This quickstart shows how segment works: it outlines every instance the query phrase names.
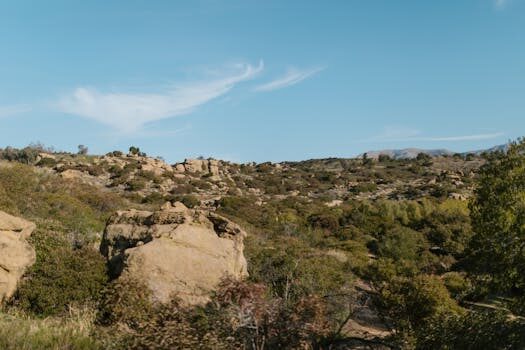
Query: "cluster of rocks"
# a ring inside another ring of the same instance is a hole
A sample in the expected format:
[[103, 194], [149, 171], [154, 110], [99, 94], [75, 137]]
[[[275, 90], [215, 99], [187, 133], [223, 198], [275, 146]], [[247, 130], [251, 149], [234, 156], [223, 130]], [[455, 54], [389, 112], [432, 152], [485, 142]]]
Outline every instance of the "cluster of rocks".
[[212, 176], [221, 176], [220, 167], [220, 163], [218, 160], [210, 159], [187, 159], [182, 163], [178, 163], [174, 165], [175, 172], [182, 173], [186, 172], [196, 174], [206, 174]]
[[[168, 202], [157, 212], [134, 210], [118, 211], [108, 221], [100, 247], [101, 252], [107, 259], [112, 277], [117, 278], [128, 276], [145, 284], [151, 291], [152, 298], [156, 301], [165, 302], [176, 296], [189, 305], [204, 303], [208, 300], [210, 294], [224, 278], [241, 279], [247, 276], [247, 263], [243, 253], [245, 232], [237, 225], [229, 220], [212, 212], [189, 209], [179, 202], [172, 204]], [[36, 258], [35, 251], [27, 241], [35, 227], [34, 223], [10, 215], [0, 211], [0, 302], [9, 298], [15, 293], [17, 285], [27, 268], [33, 264]]]

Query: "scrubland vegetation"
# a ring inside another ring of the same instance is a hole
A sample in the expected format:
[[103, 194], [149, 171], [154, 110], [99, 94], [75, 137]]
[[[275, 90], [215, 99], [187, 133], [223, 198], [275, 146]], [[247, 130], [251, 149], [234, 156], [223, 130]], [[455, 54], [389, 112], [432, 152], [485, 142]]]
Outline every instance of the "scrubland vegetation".
[[[109, 173], [107, 187], [63, 178], [48, 169], [60, 162], [38, 157], [33, 149], [0, 151], [0, 210], [32, 220], [38, 225], [30, 240], [37, 252], [37, 263], [27, 272], [16, 295], [0, 314], [0, 349], [345, 349], [363, 346], [380, 349], [525, 349], [525, 142], [517, 142], [506, 154], [496, 153], [468, 159], [419, 157], [415, 160], [367, 159], [312, 161], [288, 164], [289, 172], [277, 172], [272, 164], [229, 165], [234, 171], [221, 198], [213, 204], [217, 211], [243, 226], [250, 234], [245, 244], [250, 278], [241, 282], [225, 280], [206, 306], [187, 308], [175, 297], [168, 306], [150, 303], [147, 290], [135, 280], [108, 280], [105, 263], [97, 248], [106, 219], [118, 208], [154, 208], [166, 200], [182, 200], [188, 207], [201, 206], [201, 197], [218, 186], [210, 177], [186, 179], [141, 170], [133, 161], [122, 167], [93, 163], [91, 155], [66, 155], [84, 165], [67, 165], [72, 169], [82, 170], [93, 176]], [[363, 305], [375, 312], [388, 335], [356, 336], [349, 321]], [[465, 175], [459, 181], [436, 173], [435, 167], [445, 164], [452, 169], [461, 168]], [[175, 182], [170, 191], [140, 191], [158, 186], [167, 178]], [[453, 199], [451, 190], [469, 194], [471, 200]], [[341, 201], [337, 206], [326, 205], [335, 198]], [[429, 181], [437, 175], [442, 181]]]

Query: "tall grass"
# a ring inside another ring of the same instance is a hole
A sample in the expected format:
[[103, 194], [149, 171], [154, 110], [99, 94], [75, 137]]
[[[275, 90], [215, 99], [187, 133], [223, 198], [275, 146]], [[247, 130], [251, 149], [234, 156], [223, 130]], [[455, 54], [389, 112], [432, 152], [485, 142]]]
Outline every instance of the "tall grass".
[[95, 316], [94, 312], [87, 309], [83, 310], [78, 310], [72, 309], [67, 317], [63, 318], [53, 318], [37, 319], [15, 312], [4, 313], [0, 312], [0, 349], [5, 350], [32, 350], [36, 349], [57, 350], [95, 350], [102, 349], [102, 343], [93, 337], [94, 331], [94, 322]]

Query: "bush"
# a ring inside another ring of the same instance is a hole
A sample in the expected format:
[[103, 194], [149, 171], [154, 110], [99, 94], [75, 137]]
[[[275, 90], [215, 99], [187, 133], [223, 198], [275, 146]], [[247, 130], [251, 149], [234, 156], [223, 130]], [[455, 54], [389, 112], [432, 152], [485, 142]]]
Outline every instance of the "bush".
[[471, 312], [461, 315], [448, 315], [434, 319], [418, 333], [417, 349], [433, 350], [448, 349], [467, 349], [475, 350], [480, 349], [489, 350], [512, 349], [525, 349], [525, 321], [518, 319], [512, 319], [506, 314], [502, 312]]
[[295, 301], [313, 294], [327, 297], [333, 294], [345, 293], [353, 278], [350, 265], [325, 254], [317, 254], [299, 242], [291, 242], [282, 241], [273, 246], [259, 248], [255, 255], [249, 256], [249, 270], [251, 279], [256, 282], [261, 282], [268, 286], [270, 291], [274, 297], [282, 298], [287, 301]]
[[146, 186], [146, 182], [144, 179], [140, 178], [133, 178], [127, 182], [127, 190], [130, 191], [138, 191], [143, 190]]
[[462, 310], [450, 296], [443, 282], [437, 277], [429, 275], [419, 275], [412, 278], [396, 278], [381, 289], [380, 294], [381, 296], [380, 303], [397, 327], [404, 332], [420, 329], [433, 319], [437, 317], [462, 314]]
[[201, 203], [199, 199], [195, 196], [191, 195], [185, 195], [187, 196], [183, 196], [180, 200], [185, 206], [189, 208], [193, 208], [198, 207]]
[[355, 186], [350, 189], [350, 192], [357, 195], [357, 194], [364, 193], [372, 192], [377, 190], [377, 185], [374, 183], [363, 183]]
[[445, 285], [453, 297], [457, 299], [460, 299], [466, 295], [470, 291], [472, 287], [471, 283], [464, 274], [457, 272], [448, 272], [443, 275], [443, 280]]
[[124, 275], [107, 285], [102, 294], [98, 316], [98, 323], [106, 326], [113, 325], [120, 323], [132, 328], [134, 328], [146, 321], [151, 315], [153, 311], [153, 305], [150, 301], [151, 294], [149, 288], [140, 281], [129, 276]]
[[35, 248], [37, 255], [37, 261], [26, 274], [12, 302], [23, 309], [40, 316], [56, 315], [66, 312], [70, 305], [79, 306], [90, 305], [98, 303], [107, 280], [105, 261], [98, 252], [88, 247], [73, 249], [69, 241], [52, 229], [46, 230], [40, 225], [30, 238], [30, 242]]
[[57, 164], [57, 161], [55, 159], [48, 157], [43, 157], [36, 165], [41, 167], [45, 167], [52, 168]]

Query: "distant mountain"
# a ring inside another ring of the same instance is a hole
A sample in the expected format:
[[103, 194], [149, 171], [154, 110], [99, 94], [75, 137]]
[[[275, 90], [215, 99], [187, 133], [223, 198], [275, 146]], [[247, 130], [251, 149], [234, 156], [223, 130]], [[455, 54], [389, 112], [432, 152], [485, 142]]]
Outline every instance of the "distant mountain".
[[502, 144], [504, 145], [499, 145], [492, 147], [488, 149], [472, 151], [470, 152], [465, 152], [465, 154], [469, 154], [470, 153], [474, 154], [479, 155], [485, 152], [490, 152], [488, 153], [495, 152], [507, 152], [509, 147], [509, 144]]
[[[366, 152], [368, 158], [377, 159], [381, 155], [386, 155], [394, 159], [411, 159], [416, 158], [419, 153], [424, 153], [429, 155], [433, 157], [444, 156], [449, 156], [453, 155], [457, 153], [464, 155], [471, 154], [479, 155], [485, 152], [496, 152], [501, 151], [506, 152], [509, 146], [507, 143], [502, 145], [498, 145], [487, 149], [471, 151], [467, 152], [454, 152], [447, 149], [422, 149], [416, 148], [394, 149], [388, 149], [376, 151], [372, 151]], [[362, 158], [362, 155], [358, 156]]]
[[428, 150], [416, 148], [407, 148], [405, 149], [388, 149], [377, 151], [372, 151], [366, 152], [368, 158], [377, 159], [381, 155], [386, 155], [393, 159], [411, 159], [416, 158], [419, 153], [424, 153], [429, 155], [433, 157], [447, 155], [452, 155], [455, 153], [446, 149], [438, 149]]

